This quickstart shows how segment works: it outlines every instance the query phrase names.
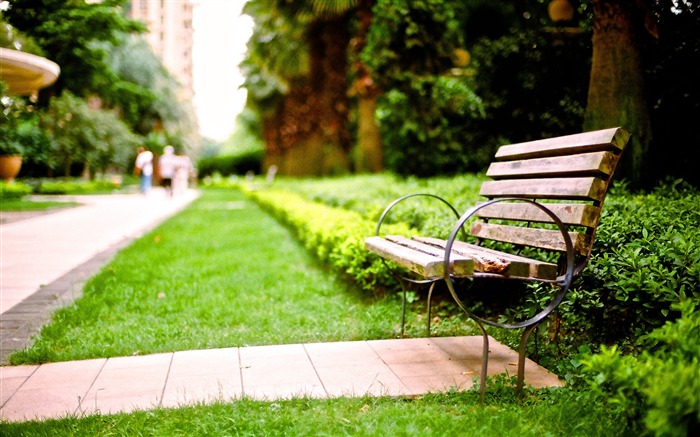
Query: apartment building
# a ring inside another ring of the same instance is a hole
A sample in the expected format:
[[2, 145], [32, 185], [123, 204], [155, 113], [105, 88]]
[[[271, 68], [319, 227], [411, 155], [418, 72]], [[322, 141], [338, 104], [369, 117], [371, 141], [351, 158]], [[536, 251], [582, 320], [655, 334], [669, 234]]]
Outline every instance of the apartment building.
[[141, 21], [148, 27], [148, 33], [143, 35], [168, 71], [182, 84], [180, 98], [191, 101], [194, 95], [193, 76], [193, 60], [192, 56], [193, 42], [193, 29], [192, 25], [193, 11], [195, 0], [131, 0], [125, 4], [126, 15], [133, 19]]

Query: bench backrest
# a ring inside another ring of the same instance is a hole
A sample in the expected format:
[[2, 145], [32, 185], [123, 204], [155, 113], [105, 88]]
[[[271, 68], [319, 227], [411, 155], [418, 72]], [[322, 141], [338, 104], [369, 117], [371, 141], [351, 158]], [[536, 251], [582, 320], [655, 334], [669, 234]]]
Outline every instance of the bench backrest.
[[[524, 198], [535, 200], [549, 208], [567, 225], [573, 227], [570, 233], [576, 254], [585, 258], [584, 265], [590, 255], [603, 203], [616, 166], [631, 135], [620, 127], [499, 147], [495, 156], [497, 161], [491, 164], [486, 174], [492, 179], [482, 184], [480, 194], [490, 199], [507, 197]], [[537, 207], [526, 203], [499, 202], [480, 209], [477, 215], [485, 221], [473, 224], [470, 233], [476, 237], [563, 252], [567, 251], [560, 230], [551, 228], [552, 219]], [[508, 225], [509, 221], [528, 222], [528, 227]], [[489, 219], [498, 219], [500, 224], [489, 223]]]

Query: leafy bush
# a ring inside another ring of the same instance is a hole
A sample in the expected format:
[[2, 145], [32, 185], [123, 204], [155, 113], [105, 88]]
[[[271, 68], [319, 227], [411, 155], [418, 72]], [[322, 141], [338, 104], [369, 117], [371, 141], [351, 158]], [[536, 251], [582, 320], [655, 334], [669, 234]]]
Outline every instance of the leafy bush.
[[[371, 255], [364, 247], [364, 239], [373, 233], [374, 223], [365, 219], [356, 212], [334, 208], [318, 203], [306, 200], [294, 193], [273, 190], [249, 191], [249, 196], [264, 209], [290, 228], [309, 251], [335, 270], [357, 282], [360, 287], [366, 290], [379, 291], [394, 283], [387, 268], [378, 258]], [[393, 226], [394, 232], [406, 232], [407, 228], [400, 226]]]
[[377, 117], [383, 141], [387, 168], [400, 174], [423, 176], [439, 174], [452, 174], [467, 170], [480, 170], [485, 163], [470, 135], [469, 122], [484, 116], [482, 100], [472, 91], [465, 74], [452, 75], [451, 71], [455, 65], [455, 49], [462, 49], [461, 33], [453, 4], [436, 0], [381, 0], [373, 8], [373, 20], [361, 58], [371, 71], [373, 81], [385, 92], [378, 100]]
[[18, 182], [7, 183], [3, 181], [0, 181], [0, 199], [6, 200], [15, 199], [20, 199], [25, 196], [31, 194], [32, 188], [28, 185]]
[[650, 338], [657, 343], [651, 350], [645, 351], [637, 357], [622, 354], [616, 347], [604, 348], [601, 352], [584, 361], [585, 371], [591, 375], [591, 387], [610, 407], [627, 416], [631, 425], [641, 421], [649, 434], [659, 436], [695, 435], [700, 428], [700, 344], [700, 311], [696, 311], [697, 302], [685, 300], [674, 308], [682, 312], [682, 316], [674, 322], [669, 322], [651, 333]]
[[485, 116], [481, 100], [467, 85], [462, 77], [414, 77], [404, 85], [398, 86], [379, 98], [377, 116], [379, 127], [385, 146], [385, 155], [387, 168], [404, 175], [428, 176], [438, 174], [452, 174], [465, 171], [479, 171], [488, 163], [492, 150], [475, 146], [470, 140], [469, 121]]
[[226, 155], [219, 156], [200, 159], [197, 164], [198, 172], [198, 178], [204, 178], [217, 173], [223, 176], [238, 175], [243, 175], [249, 172], [260, 174], [262, 168], [263, 150], [249, 150], [238, 154]]
[[649, 194], [613, 193], [606, 202], [590, 262], [571, 292], [569, 299], [571, 305], [565, 316], [576, 337], [583, 332], [605, 343], [615, 343], [628, 339], [619, 347], [631, 350], [644, 339], [644, 335], [679, 315], [672, 310], [672, 305], [686, 299], [700, 300], [700, 212], [697, 207], [700, 193], [691, 187], [676, 183], [665, 183]]

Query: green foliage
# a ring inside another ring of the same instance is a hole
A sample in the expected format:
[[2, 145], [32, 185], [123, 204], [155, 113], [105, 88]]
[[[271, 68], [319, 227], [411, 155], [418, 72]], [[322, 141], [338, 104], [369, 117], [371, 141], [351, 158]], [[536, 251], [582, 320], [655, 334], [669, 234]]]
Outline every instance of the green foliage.
[[463, 77], [439, 76], [437, 77], [416, 77], [404, 85], [393, 89], [380, 97], [377, 110], [377, 118], [384, 143], [386, 166], [399, 174], [423, 177], [438, 174], [454, 174], [470, 170], [475, 171], [483, 169], [492, 154], [489, 149], [482, 148], [470, 141], [469, 125], [471, 120], [478, 119], [485, 115], [481, 99], [471, 90]]
[[370, 68], [373, 79], [382, 90], [389, 91], [396, 87], [398, 83], [408, 82], [415, 77], [438, 75], [448, 71], [453, 65], [454, 49], [461, 47], [461, 38], [453, 7], [450, 3], [440, 0], [378, 0], [373, 8], [373, 21], [367, 37], [367, 45], [361, 55], [361, 60]]
[[17, 30], [5, 20], [4, 16], [0, 12], [0, 47], [24, 52], [40, 56], [44, 56], [44, 52], [36, 43], [32, 38]]
[[0, 154], [9, 155], [23, 155], [24, 149], [18, 130], [23, 117], [27, 115], [25, 102], [22, 98], [8, 95], [8, 86], [4, 81], [0, 81]]
[[98, 109], [91, 109], [86, 102], [66, 90], [61, 97], [53, 98], [47, 111], [41, 115], [42, 124], [49, 133], [54, 149], [52, 155], [52, 168], [62, 168], [65, 176], [70, 176], [70, 168], [73, 163], [82, 163], [92, 172], [98, 170], [105, 171], [110, 165], [123, 170], [130, 164], [131, 156], [138, 142], [138, 138], [129, 129], [117, 116], [114, 112]]
[[686, 299], [682, 304], [673, 306], [683, 313], [678, 320], [668, 323], [651, 333], [650, 338], [657, 343], [651, 350], [646, 350], [638, 356], [622, 355], [616, 347], [604, 348], [600, 354], [592, 356], [584, 362], [586, 372], [590, 374], [592, 391], [599, 394], [610, 408], [626, 416], [629, 423], [638, 426], [643, 423], [647, 434], [658, 436], [672, 436], [691, 435], [700, 428], [700, 343], [700, 311], [696, 310], [697, 303]]
[[311, 16], [307, 13], [293, 14], [293, 4], [284, 5], [270, 0], [254, 0], [246, 2], [243, 11], [254, 19], [254, 33], [247, 44], [247, 57], [240, 65], [246, 79], [243, 86], [248, 90], [248, 105], [261, 112], [272, 110], [280, 97], [289, 91], [289, 82], [295, 78], [303, 76], [309, 72], [309, 53], [304, 34], [306, 27], [310, 22]]
[[59, 178], [55, 179], [45, 179], [34, 181], [34, 186], [33, 191], [38, 194], [50, 195], [83, 194], [110, 193], [121, 188], [120, 184], [109, 180], [98, 179], [87, 181], [83, 179], [67, 178]]
[[563, 390], [539, 391], [520, 399], [514, 398], [512, 387], [506, 387], [481, 404], [477, 393], [452, 390], [420, 396], [402, 397], [342, 397], [330, 399], [319, 399], [300, 397], [284, 400], [258, 401], [245, 397], [232, 402], [225, 402], [176, 408], [158, 408], [126, 414], [94, 415], [65, 417], [59, 420], [34, 421], [4, 424], [7, 435], [38, 436], [70, 436], [81, 435], [100, 436], [123, 435], [176, 436], [185, 435], [220, 436], [264, 436], [276, 437], [299, 436], [380, 436], [437, 437], [471, 435], [482, 437], [505, 436], [538, 437], [545, 436], [610, 437], [635, 435], [619, 424], [620, 417], [601, 407], [599, 400], [579, 393]]
[[122, 32], [135, 33], [145, 30], [143, 24], [127, 19], [118, 9], [126, 0], [112, 0], [100, 2], [86, 2], [79, 0], [55, 1], [25, 0], [13, 0], [3, 15], [11, 25], [32, 38], [48, 54], [50, 59], [61, 66], [61, 73], [55, 86], [59, 91], [66, 89], [78, 95], [101, 94], [112, 84], [112, 74], [107, 63], [107, 52], [96, 42], [117, 42], [117, 35]]
[[[645, 46], [646, 52], [643, 58], [649, 64], [646, 69], [646, 87], [649, 93], [650, 108], [655, 152], [648, 158], [653, 160], [655, 170], [660, 174], [683, 178], [700, 188], [700, 174], [697, 170], [696, 145], [700, 143], [700, 132], [695, 128], [700, 99], [700, 83], [697, 79], [698, 69], [696, 60], [700, 51], [700, 35], [697, 31], [700, 26], [700, 9], [697, 2], [656, 2], [650, 2], [658, 19], [658, 28], [663, 36], [653, 43]], [[668, 145], [673, 145], [674, 153], [668, 153]]]
[[0, 181], [0, 198], [3, 202], [9, 200], [20, 199], [25, 196], [31, 194], [32, 190], [31, 186], [25, 184], [20, 182], [7, 183], [3, 181]]
[[472, 128], [480, 132], [483, 144], [493, 147], [505, 143], [526, 141], [565, 134], [580, 132], [587, 98], [591, 50], [590, 33], [584, 32], [569, 34], [556, 32], [546, 28], [539, 27], [532, 30], [518, 29], [494, 39], [481, 38], [472, 48], [473, 67], [475, 71], [474, 87], [476, 92], [483, 100], [487, 119]]
[[260, 174], [262, 170], [263, 150], [251, 150], [232, 155], [224, 155], [202, 158], [197, 163], [197, 175], [200, 180], [217, 173], [223, 176], [238, 175], [244, 175], [249, 172], [256, 174]]
[[470, 141], [469, 122], [485, 116], [481, 99], [472, 91], [466, 76], [453, 76], [447, 74], [454, 65], [454, 50], [461, 47], [461, 39], [455, 14], [449, 2], [427, 0], [423, 1], [379, 1], [373, 8], [374, 18], [367, 37], [367, 45], [359, 57], [369, 68], [374, 82], [385, 92], [378, 101], [377, 118], [383, 141], [387, 168], [400, 174], [423, 176], [438, 174], [452, 174], [470, 169], [479, 170], [484, 164], [484, 154], [479, 153], [477, 144]]
[[645, 334], [677, 316], [672, 309], [672, 304], [688, 299], [700, 302], [700, 235], [698, 201], [700, 195], [698, 191], [678, 183], [664, 183], [648, 194], [613, 193], [606, 202], [590, 262], [571, 292], [572, 312], [567, 316], [572, 326], [578, 326], [576, 332], [585, 331], [605, 342], [618, 342], [623, 338], [630, 339], [619, 346], [625, 350], [634, 349]]

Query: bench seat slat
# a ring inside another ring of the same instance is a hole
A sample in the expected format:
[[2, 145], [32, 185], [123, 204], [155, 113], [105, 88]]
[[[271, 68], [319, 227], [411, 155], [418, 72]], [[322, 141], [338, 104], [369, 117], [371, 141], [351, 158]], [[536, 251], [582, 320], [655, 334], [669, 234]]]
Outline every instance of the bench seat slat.
[[[475, 223], [470, 230], [471, 235], [482, 238], [526, 246], [558, 251], [565, 252], [566, 248], [564, 240], [560, 231], [556, 230], [502, 225], [486, 223]], [[574, 248], [574, 252], [583, 255], [587, 254], [590, 246], [590, 236], [579, 232], [569, 232]]]
[[[393, 262], [426, 278], [440, 278], [444, 276], [444, 253], [439, 256], [422, 251], [376, 236], [365, 239], [365, 245], [367, 249]], [[468, 276], [473, 274], [473, 261], [457, 254], [455, 259], [451, 259], [451, 273], [456, 276]]]
[[486, 181], [481, 186], [480, 195], [490, 198], [505, 197], [520, 197], [534, 199], [569, 199], [601, 201], [606, 193], [606, 181], [593, 177], [579, 177], [577, 178], [537, 178], [533, 179]]
[[606, 151], [621, 152], [631, 135], [621, 127], [602, 130], [534, 141], [501, 146], [495, 156], [498, 161], [538, 158], [550, 156], [558, 156], [589, 152]]
[[[502, 202], [489, 205], [481, 209], [477, 212], [477, 216], [482, 218], [524, 221], [543, 223], [555, 223], [544, 211], [529, 203], [519, 203], [515, 202], [511, 203]], [[547, 203], [543, 205], [552, 211], [564, 224], [569, 225], [592, 227], [596, 227], [601, 208], [587, 204], [557, 204]]]
[[[460, 241], [454, 241], [452, 252], [460, 254], [474, 259], [475, 263], [475, 270], [488, 273], [498, 273], [510, 277], [535, 278], [549, 280], [554, 280], [557, 276], [558, 268], [556, 264], [541, 261], [486, 248]], [[415, 237], [415, 239], [444, 249], [448, 241], [440, 239], [428, 237]], [[508, 266], [503, 269], [497, 267], [504, 264]]]
[[497, 162], [492, 163], [485, 174], [495, 180], [507, 178], [524, 178], [541, 177], [564, 176], [568, 177], [581, 176], [611, 175], [618, 157], [610, 152], [595, 152], [569, 156], [552, 157], [524, 160]]

